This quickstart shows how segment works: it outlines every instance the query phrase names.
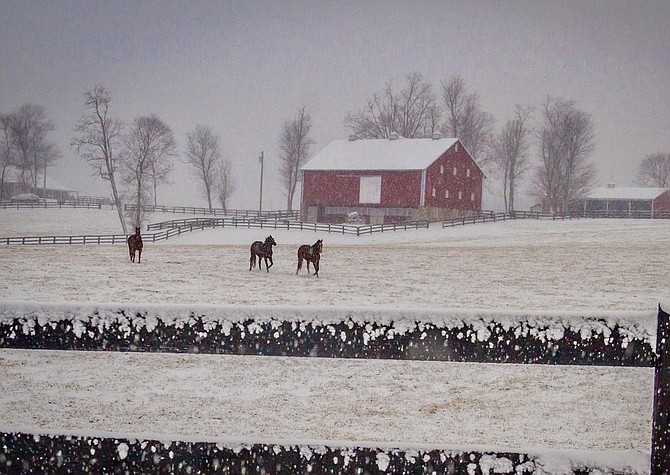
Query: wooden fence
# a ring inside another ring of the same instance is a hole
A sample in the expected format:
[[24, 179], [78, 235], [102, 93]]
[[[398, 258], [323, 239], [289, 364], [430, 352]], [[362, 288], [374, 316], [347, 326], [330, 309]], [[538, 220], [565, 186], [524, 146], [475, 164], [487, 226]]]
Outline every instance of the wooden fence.
[[[268, 211], [246, 210], [216, 208], [192, 207], [180, 207], [150, 206], [141, 206], [141, 211], [149, 213], [164, 213], [183, 214], [206, 215], [222, 216], [242, 218], [275, 219], [281, 220], [286, 219], [298, 220], [300, 216], [300, 210], [274, 210]], [[124, 210], [134, 211], [138, 208], [134, 205], [124, 204]]]
[[324, 223], [309, 223], [297, 221], [273, 219], [207, 218], [188, 218], [148, 224], [147, 231], [183, 227], [196, 229], [223, 227], [277, 229], [322, 232], [353, 235], [358, 236], [383, 232], [416, 229], [428, 229], [430, 223], [426, 220], [387, 224], [365, 225], [332, 224]]
[[568, 214], [556, 214], [526, 211], [508, 212], [503, 212], [483, 211], [482, 213], [474, 216], [456, 218], [442, 221], [442, 228], [460, 226], [470, 224], [498, 222], [512, 220], [530, 219], [541, 220], [555, 220], [578, 219], [582, 217], [578, 213]]
[[[187, 219], [150, 224], [147, 231], [159, 230], [151, 234], [141, 234], [144, 242], [155, 242], [165, 240], [185, 233], [208, 228], [225, 227], [294, 230], [346, 234], [359, 236], [373, 233], [415, 229], [429, 228], [429, 221], [422, 221], [394, 224], [361, 226], [295, 222], [291, 221], [267, 220], [250, 220], [234, 218], [191, 218]], [[0, 237], [0, 244], [13, 245], [44, 245], [67, 244], [125, 244], [128, 236], [118, 235], [43, 236], [9, 237]]]
[[[367, 311], [358, 316], [355, 311], [322, 310], [324, 322], [319, 311], [277, 309], [277, 318], [271, 317], [273, 310], [250, 308], [241, 313], [222, 309], [195, 309], [184, 319], [183, 308], [174, 308], [174, 316], [161, 307], [161, 316], [140, 305], [131, 305], [120, 308], [108, 305], [65, 307], [44, 312], [40, 304], [6, 304], [0, 310], [0, 348], [126, 351], [168, 351], [222, 354], [247, 354], [315, 357], [379, 358], [510, 363], [611, 365], [655, 368], [652, 439], [650, 459], [651, 475], [665, 475], [670, 464], [670, 316], [659, 304], [657, 316], [656, 349], [651, 348], [649, 331], [640, 333], [635, 318], [621, 319], [586, 317], [560, 318], [553, 323], [546, 319], [504, 316], [500, 321], [493, 315], [466, 315], [437, 324], [432, 314], [422, 317], [391, 311]], [[5, 461], [40, 468], [57, 452], [71, 453], [70, 463], [79, 463], [90, 449], [90, 437], [76, 438], [56, 436], [37, 438], [24, 433], [0, 433], [0, 443], [5, 443]], [[533, 457], [523, 453], [469, 453], [465, 459], [451, 459], [454, 465], [435, 465], [437, 460], [447, 460], [442, 452], [425, 457], [411, 457], [419, 462], [410, 468], [410, 473], [426, 473], [429, 464], [438, 473], [464, 473], [473, 461], [479, 463], [487, 457], [508, 459], [518, 473], [533, 473]], [[134, 447], [127, 461], [137, 464], [152, 454], [143, 450], [145, 446], [124, 439], [111, 447], [111, 457], [103, 456], [104, 463], [114, 466], [120, 462], [113, 456], [119, 443]], [[333, 467], [333, 456], [313, 463], [314, 473], [337, 473], [347, 467]], [[173, 441], [177, 460], [187, 462], [193, 459], [194, 446]], [[259, 448], [259, 456], [271, 451], [279, 457], [273, 463], [287, 463], [285, 456], [296, 448], [274, 446]], [[600, 468], [589, 461], [583, 466], [573, 467], [574, 473], [600, 473]], [[372, 463], [366, 465], [361, 457], [360, 466], [370, 473], [384, 473]], [[364, 447], [347, 448], [352, 459], [367, 452]], [[240, 463], [239, 456], [225, 452], [230, 464]], [[202, 455], [202, 463], [211, 462], [211, 446]]]
[[48, 201], [30, 202], [18, 202], [4, 201], [0, 202], [0, 209], [48, 209], [71, 208], [94, 209], [102, 209], [102, 203], [70, 201], [60, 201], [46, 200]]

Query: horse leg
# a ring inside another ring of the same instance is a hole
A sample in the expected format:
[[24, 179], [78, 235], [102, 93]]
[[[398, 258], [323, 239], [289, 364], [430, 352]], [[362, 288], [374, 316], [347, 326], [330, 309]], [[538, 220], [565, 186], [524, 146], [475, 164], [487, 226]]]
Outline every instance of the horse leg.
[[315, 272], [314, 275], [318, 277], [319, 265], [319, 261], [317, 260], [318, 261], [314, 261], [313, 265], [314, 265]]
[[255, 266], [255, 254], [252, 253], [250, 259], [250, 265], [249, 270], [251, 271], [253, 266], [254, 268]]
[[140, 249], [142, 248], [138, 249], [138, 264], [141, 263], [141, 257], [142, 249]]
[[[273, 260], [271, 256], [267, 257], [266, 258], [266, 268], [269, 273], [269, 268], [272, 267], [273, 263]], [[268, 265], [268, 258], [270, 262], [269, 267]]]
[[298, 257], [298, 263], [297, 267], [296, 274], [297, 275], [302, 266], [302, 258], [300, 257]]

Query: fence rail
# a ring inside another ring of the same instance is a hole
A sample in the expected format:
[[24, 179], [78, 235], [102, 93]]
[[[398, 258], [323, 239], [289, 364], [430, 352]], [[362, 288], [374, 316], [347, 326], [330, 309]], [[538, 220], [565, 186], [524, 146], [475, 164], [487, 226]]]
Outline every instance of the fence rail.
[[[181, 214], [208, 215], [251, 218], [251, 217], [269, 219], [292, 219], [297, 220], [300, 216], [300, 210], [277, 210], [267, 211], [245, 210], [216, 208], [192, 207], [177, 207], [155, 206], [142, 206], [141, 211], [149, 213], [166, 213]], [[124, 210], [133, 211], [138, 210], [135, 205], [124, 204]]]
[[[327, 324], [318, 319], [319, 311], [287, 313], [286, 308], [273, 317], [270, 309], [217, 311], [210, 315], [196, 308], [185, 314], [183, 308], [172, 310], [161, 309], [159, 313], [181, 317], [165, 319], [140, 306], [77, 306], [76, 312], [59, 304], [58, 311], [42, 311], [47, 304], [32, 305], [4, 304], [0, 310], [0, 348], [13, 348], [104, 351], [148, 351], [307, 357], [385, 358], [436, 361], [469, 361], [505, 363], [599, 365], [655, 367], [651, 446], [650, 471], [615, 470], [610, 473], [648, 473], [652, 475], [666, 475], [670, 461], [670, 316], [659, 304], [657, 316], [656, 349], [652, 349], [649, 332], [640, 332], [635, 318], [616, 319], [583, 317], [560, 318], [554, 323], [532, 319], [522, 314], [510, 319], [508, 314], [501, 320], [489, 314], [485, 319], [464, 315], [451, 315], [457, 318], [434, 319], [431, 313], [425, 322], [418, 315], [409, 321], [392, 311], [364, 311], [365, 319], [353, 317], [349, 310], [342, 310], [339, 316], [329, 313]], [[27, 449], [8, 451], [0, 464], [9, 459], [12, 463], [26, 456], [32, 464], [49, 460], [70, 438], [44, 448], [45, 453], [35, 457], [40, 451], [31, 441], [40, 442], [41, 437], [6, 435], [0, 432], [0, 440], [10, 440], [8, 447], [31, 445]], [[603, 472], [596, 461], [573, 467], [575, 474]], [[437, 466], [423, 457], [411, 457], [424, 463], [408, 471], [414, 473], [427, 473]], [[457, 473], [469, 471], [477, 455], [457, 458], [466, 464]], [[515, 473], [525, 473], [536, 466], [521, 462]], [[331, 473], [333, 456], [324, 462], [324, 470], [314, 473]], [[495, 457], [511, 459], [515, 453], [500, 452]], [[452, 473], [453, 466], [439, 467], [439, 473]], [[188, 446], [183, 456], [189, 460], [194, 458]], [[268, 451], [277, 454], [289, 450], [280, 448]], [[532, 460], [525, 453], [518, 462]], [[90, 451], [91, 444], [86, 441], [83, 450]], [[434, 325], [433, 321], [443, 321], [452, 323]], [[72, 331], [76, 321], [81, 331]], [[145, 460], [135, 449], [134, 456]], [[110, 323], [101, 326], [101, 318]]]
[[[364, 226], [342, 225], [336, 225], [287, 221], [262, 221], [244, 220], [232, 218], [194, 218], [190, 220], [175, 220], [179, 221], [190, 221], [170, 227], [161, 227], [162, 223], [155, 223], [149, 230], [160, 230], [152, 234], [142, 234], [143, 242], [155, 242], [165, 240], [185, 233], [208, 228], [225, 227], [296, 230], [345, 234], [360, 236], [373, 233], [424, 228], [428, 229], [429, 221], [420, 221], [408, 223]], [[126, 243], [127, 236], [118, 235], [45, 236], [11, 237], [0, 237], [0, 244], [13, 245], [78, 244], [119, 244]]]
[[556, 214], [526, 211], [506, 212], [501, 212], [485, 211], [477, 215], [450, 219], [442, 221], [442, 228], [460, 226], [468, 224], [485, 223], [522, 219], [532, 219], [541, 220], [539, 219], [554, 220], [577, 219], [581, 217], [578, 213], [568, 214]]
[[147, 231], [185, 227], [191, 229], [203, 229], [207, 227], [233, 227], [271, 229], [280, 229], [322, 232], [354, 235], [358, 236], [380, 232], [429, 228], [429, 221], [425, 220], [400, 223], [368, 225], [350, 225], [344, 224], [310, 223], [299, 221], [283, 220], [279, 219], [269, 220], [230, 218], [188, 218], [148, 224]]
[[0, 204], [0, 209], [43, 209], [66, 208], [100, 209], [102, 209], [102, 203], [67, 201], [50, 201], [28, 202], [20, 202], [2, 201]]
[[581, 212], [582, 217], [587, 218], [608, 218], [631, 219], [670, 219], [670, 211], [631, 210], [588, 210], [584, 212]]
[[[220, 217], [197, 217], [172, 220], [149, 224], [146, 231], [159, 231], [152, 234], [143, 234], [143, 239], [148, 242], [156, 242], [196, 230], [221, 227], [298, 230], [360, 236], [383, 232], [420, 229], [429, 229], [431, 223], [427, 220], [422, 220], [399, 223], [367, 225], [308, 223], [297, 220], [299, 212], [285, 210], [262, 212], [247, 210], [227, 210], [228, 215]], [[659, 212], [655, 213], [639, 211], [625, 213], [610, 211], [606, 214], [597, 212], [561, 214], [521, 211], [511, 213], [486, 211], [477, 215], [452, 219], [442, 221], [442, 228], [461, 226], [468, 224], [487, 223], [521, 219], [556, 220], [591, 218], [670, 219], [670, 212]], [[65, 244], [117, 244], [126, 242], [127, 237], [123, 235], [81, 235], [77, 236], [46, 236], [0, 237], [0, 244], [15, 245]], [[74, 202], [52, 203], [11, 203], [12, 207], [54, 208], [59, 207], [88, 208], [100, 208], [101, 204], [78, 204]], [[146, 207], [146, 211], [159, 209], [172, 210], [205, 210], [205, 208], [184, 208]]]

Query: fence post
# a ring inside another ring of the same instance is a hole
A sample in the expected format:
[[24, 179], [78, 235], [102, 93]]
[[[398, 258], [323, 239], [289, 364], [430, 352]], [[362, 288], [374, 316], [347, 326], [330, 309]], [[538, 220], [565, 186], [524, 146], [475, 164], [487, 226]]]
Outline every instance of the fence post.
[[654, 385], [653, 415], [652, 424], [651, 469], [651, 475], [670, 475], [670, 316], [659, 304], [658, 311], [656, 357]]

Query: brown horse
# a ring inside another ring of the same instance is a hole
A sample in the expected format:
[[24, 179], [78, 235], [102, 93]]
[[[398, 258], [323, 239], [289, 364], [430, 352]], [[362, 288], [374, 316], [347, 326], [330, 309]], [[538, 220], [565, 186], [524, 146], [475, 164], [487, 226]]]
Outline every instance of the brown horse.
[[[256, 256], [258, 256], [258, 266], [260, 271], [262, 268], [262, 259], [265, 259], [266, 270], [269, 272], [269, 268], [273, 265], [273, 261], [272, 257], [273, 253], [272, 246], [276, 245], [274, 238], [270, 235], [265, 240], [265, 242], [257, 241], [253, 242], [250, 248], [250, 271], [256, 264]], [[269, 265], [267, 264], [269, 259]]]
[[302, 245], [299, 247], [297, 255], [298, 259], [298, 263], [296, 272], [296, 276], [301, 269], [302, 265], [303, 258], [307, 263], [307, 269], [310, 273], [309, 266], [310, 262], [312, 262], [314, 266], [315, 274], [318, 278], [320, 255], [322, 251], [322, 240], [318, 239], [314, 245]]
[[129, 236], [127, 242], [128, 242], [129, 252], [131, 262], [135, 262], [135, 252], [138, 251], [138, 263], [142, 262], [141, 261], [141, 255], [143, 246], [143, 242], [140, 233], [140, 227], [135, 227], [135, 234]]

